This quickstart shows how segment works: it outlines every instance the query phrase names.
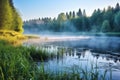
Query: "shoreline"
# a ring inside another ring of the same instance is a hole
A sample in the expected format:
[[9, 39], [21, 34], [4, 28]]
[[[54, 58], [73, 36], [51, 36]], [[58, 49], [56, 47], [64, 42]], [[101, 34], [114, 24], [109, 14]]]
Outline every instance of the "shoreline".
[[23, 43], [33, 44], [37, 44], [49, 42], [63, 41], [70, 41], [75, 40], [79, 40], [82, 39], [80, 40], [86, 39], [90, 39], [92, 37], [88, 36], [61, 36], [55, 37], [57, 36], [51, 36], [47, 37], [43, 36], [39, 37], [39, 36], [36, 38], [30, 38], [24, 41]]
[[116, 38], [116, 39], [120, 38], [120, 37], [115, 36], [111, 37], [113, 36], [95, 36], [81, 35], [80, 36], [76, 35], [72, 36], [74, 35], [69, 36], [71, 35], [65, 36], [67, 35], [63, 36], [53, 36], [55, 35], [49, 36], [34, 36], [30, 35], [29, 34], [30, 38], [28, 36], [28, 39], [24, 40], [23, 43], [33, 44], [37, 44], [51, 42], [64, 41], [68, 41], [81, 40], [86, 40], [90, 39], [88, 40], [93, 39], [91, 40], [98, 38], [98, 42], [100, 38], [101, 39], [105, 39], [105, 41], [111, 39], [112, 38]]

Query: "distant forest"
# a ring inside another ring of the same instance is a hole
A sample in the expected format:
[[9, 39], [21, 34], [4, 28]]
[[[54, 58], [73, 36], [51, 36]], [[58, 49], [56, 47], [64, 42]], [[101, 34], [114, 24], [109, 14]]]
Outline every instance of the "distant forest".
[[105, 8], [102, 10], [99, 9], [95, 10], [94, 11], [91, 16], [87, 16], [85, 10], [81, 11], [81, 9], [78, 10], [78, 12], [72, 11], [64, 13], [60, 13], [57, 18], [51, 19], [53, 18], [47, 18], [47, 17], [45, 18], [33, 19], [26, 21], [24, 21], [24, 25], [23, 25], [25, 32], [29, 31], [30, 32], [41, 32], [45, 31], [58, 32], [104, 32], [102, 33], [111, 32], [120, 32], [120, 7], [118, 2], [115, 7], [108, 6], [108, 7], [106, 10]]

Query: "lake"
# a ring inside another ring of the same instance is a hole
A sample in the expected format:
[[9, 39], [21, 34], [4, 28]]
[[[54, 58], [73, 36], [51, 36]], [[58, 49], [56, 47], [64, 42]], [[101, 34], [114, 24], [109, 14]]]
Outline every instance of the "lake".
[[[34, 40], [33, 43], [39, 45], [45, 48], [50, 52], [53, 52], [57, 54], [57, 55], [55, 58], [44, 61], [44, 66], [46, 71], [48, 70], [52, 72], [70, 72], [74, 69], [80, 70], [80, 68], [84, 69], [85, 71], [87, 68], [88, 72], [92, 67], [100, 72], [100, 74], [103, 74], [106, 69], [107, 71], [107, 75], [106, 79], [107, 79], [111, 76], [110, 75], [112, 71], [112, 80], [119, 80], [120, 78], [119, 73], [120, 75], [120, 38], [118, 37], [99, 36], [72, 36], [74, 35], [70, 36], [66, 35], [68, 36], [47, 36], [45, 38], [47, 37], [47, 41], [39, 42], [39, 38], [37, 42], [38, 43], [34, 43]], [[62, 55], [59, 55], [58, 51], [59, 51], [62, 50]], [[38, 62], [38, 67], [40, 67], [42, 62]]]

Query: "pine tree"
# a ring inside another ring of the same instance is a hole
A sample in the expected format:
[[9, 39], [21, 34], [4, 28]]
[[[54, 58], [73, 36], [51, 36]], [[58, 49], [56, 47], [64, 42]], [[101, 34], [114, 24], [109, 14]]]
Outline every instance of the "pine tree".
[[66, 16], [68, 20], [70, 18], [68, 12], [66, 12]]
[[0, 29], [9, 30], [13, 30], [18, 32], [22, 32], [23, 31], [22, 26], [22, 20], [20, 16], [14, 7], [12, 0], [0, 0]]
[[108, 20], [104, 20], [103, 24], [102, 25], [101, 31], [104, 32], [109, 32], [111, 30], [110, 25]]
[[117, 3], [115, 9], [115, 13], [119, 11], [120, 11], [120, 7], [119, 3]]
[[77, 16], [80, 17], [82, 16], [82, 12], [80, 8], [78, 12], [77, 11]]
[[75, 11], [73, 11], [73, 18], [75, 18], [76, 14], [75, 16]]
[[86, 12], [84, 8], [83, 12], [83, 16], [86, 16]]
[[12, 20], [13, 22], [12, 13], [12, 8], [10, 7], [9, 0], [0, 0], [0, 29], [5, 29], [10, 30], [12, 26]]
[[114, 22], [115, 26], [115, 31], [118, 31], [116, 32], [120, 31], [120, 10], [115, 16]]
[[9, 0], [10, 5], [12, 8], [13, 21], [12, 23], [14, 24], [12, 26], [14, 27], [12, 29], [18, 32], [22, 33], [23, 32], [23, 28], [22, 27], [23, 23], [21, 18], [19, 14], [15, 8], [13, 3], [12, 0]]
[[69, 14], [69, 18], [72, 19], [73, 18], [72, 13], [70, 10]]

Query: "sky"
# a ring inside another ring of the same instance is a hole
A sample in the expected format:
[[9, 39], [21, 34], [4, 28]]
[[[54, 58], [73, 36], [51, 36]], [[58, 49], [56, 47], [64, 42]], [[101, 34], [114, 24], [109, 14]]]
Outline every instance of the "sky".
[[66, 12], [73, 11], [77, 12], [80, 7], [82, 11], [84, 9], [86, 10], [86, 14], [89, 16], [91, 15], [95, 8], [96, 9], [101, 8], [99, 9], [107, 8], [109, 6], [113, 6], [113, 7], [117, 4], [115, 3], [119, 3], [120, 5], [120, 0], [13, 0], [14, 4], [14, 5], [22, 17], [23, 20], [35, 19], [47, 17], [51, 17], [53, 18], [59, 16], [57, 15], [63, 12], [66, 13]]

